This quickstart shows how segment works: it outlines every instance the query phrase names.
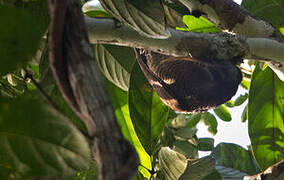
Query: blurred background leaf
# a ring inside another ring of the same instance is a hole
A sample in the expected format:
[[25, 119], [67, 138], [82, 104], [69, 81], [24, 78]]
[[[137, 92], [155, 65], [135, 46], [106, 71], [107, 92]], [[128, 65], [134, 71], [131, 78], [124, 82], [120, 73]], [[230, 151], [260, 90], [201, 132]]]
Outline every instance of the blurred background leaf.
[[0, 144], [1, 142], [0, 156], [1, 172], [9, 169], [26, 177], [33, 176], [55, 175], [64, 176], [69, 176], [73, 174], [77, 171], [87, 167], [91, 159], [90, 157], [91, 153], [88, 144], [83, 136], [69, 121], [48, 109], [35, 99], [34, 99], [29, 96], [28, 96], [17, 99], [12, 99], [1, 98], [0, 101]]

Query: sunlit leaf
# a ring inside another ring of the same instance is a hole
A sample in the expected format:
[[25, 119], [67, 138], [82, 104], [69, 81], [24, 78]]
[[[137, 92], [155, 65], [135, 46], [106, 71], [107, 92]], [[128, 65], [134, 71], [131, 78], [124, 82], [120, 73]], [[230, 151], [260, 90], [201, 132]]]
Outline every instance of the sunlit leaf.
[[138, 154], [141, 166], [138, 167], [139, 171], [143, 174], [144, 177], [148, 178], [150, 177], [150, 173], [143, 167], [145, 167], [150, 170], [152, 169], [151, 161], [150, 157], [143, 147], [134, 129], [130, 116], [129, 112], [128, 97], [127, 92], [126, 92], [112, 84], [112, 83], [105, 79], [105, 85], [107, 89], [111, 102], [115, 111], [115, 114], [117, 118], [123, 134], [126, 139], [133, 145], [136, 150], [137, 154]]
[[214, 109], [214, 112], [221, 120], [226, 121], [231, 121], [232, 119], [230, 112], [228, 110], [225, 105], [222, 105], [218, 106], [218, 107]]
[[179, 30], [191, 31], [196, 32], [201, 32], [205, 33], [212, 32], [220, 32], [220, 29], [218, 28], [212, 23], [203, 17], [201, 16], [198, 18], [191, 15], [185, 15], [183, 18], [184, 23], [186, 24], [187, 28], [176, 28]]
[[263, 170], [272, 165], [283, 159], [284, 155], [284, 122], [284, 82], [280, 81], [270, 68], [267, 67], [265, 70], [261, 70], [257, 65], [253, 74], [251, 86], [249, 94], [248, 113], [248, 123], [249, 135], [251, 140], [252, 148], [253, 153], [260, 168]]
[[250, 82], [246, 80], [245, 79], [244, 77], [243, 79], [240, 85], [242, 85], [240, 86], [247, 90], [250, 88]]
[[230, 100], [226, 102], [225, 105], [226, 106], [231, 108], [234, 107], [234, 102], [231, 100]]
[[247, 99], [248, 98], [248, 94], [246, 92], [245, 95], [241, 95], [235, 100], [234, 105], [235, 106], [239, 106], [243, 104]]
[[279, 30], [284, 36], [284, 28], [282, 27], [283, 28], [279, 28]]
[[133, 68], [131, 75], [130, 81], [129, 98], [129, 105], [130, 115], [137, 135], [143, 146], [150, 155], [152, 155], [151, 152], [155, 151], [155, 148], [163, 130], [166, 121], [168, 117], [169, 109], [160, 99], [159, 97], [153, 89], [148, 83], [139, 67], [138, 63], [136, 63]]
[[98, 1], [97, 2], [96, 4], [92, 4], [89, 2], [85, 3], [82, 8], [82, 11], [88, 16], [98, 18], [105, 18], [112, 17], [109, 13], [104, 10]]

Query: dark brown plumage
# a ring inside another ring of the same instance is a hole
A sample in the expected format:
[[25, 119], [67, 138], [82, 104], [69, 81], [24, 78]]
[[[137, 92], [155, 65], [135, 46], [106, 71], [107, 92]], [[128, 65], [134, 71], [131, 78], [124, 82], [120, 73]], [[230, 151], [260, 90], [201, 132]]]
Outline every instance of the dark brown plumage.
[[222, 104], [231, 99], [231, 97], [235, 94], [242, 79], [241, 71], [229, 61], [222, 61], [220, 60], [212, 62], [202, 61], [190, 58], [191, 57], [173, 57], [157, 53], [151, 51], [135, 49], [138, 62], [144, 74], [149, 82], [153, 87], [163, 102], [175, 111], [184, 112], [197, 112], [204, 111]]

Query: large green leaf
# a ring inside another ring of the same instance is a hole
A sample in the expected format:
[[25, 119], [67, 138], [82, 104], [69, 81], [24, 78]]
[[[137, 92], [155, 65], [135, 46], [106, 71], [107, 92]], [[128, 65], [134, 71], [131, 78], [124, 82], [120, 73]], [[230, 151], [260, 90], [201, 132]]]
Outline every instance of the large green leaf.
[[164, 14], [163, 7], [160, 1], [146, 0], [134, 0], [136, 1], [130, 0], [100, 0], [102, 6], [112, 15], [120, 21], [130, 26], [138, 32], [143, 35], [147, 37], [154, 38], [162, 38], [164, 39], [170, 36], [166, 29], [165, 24], [166, 26]]
[[95, 57], [98, 63], [99, 67], [101, 71], [109, 81], [113, 83], [117, 86], [126, 91], [128, 91], [129, 86], [130, 74], [133, 66], [136, 60], [136, 58], [133, 49], [128, 47], [123, 47], [111, 45], [101, 44], [96, 44], [98, 45], [94, 45], [94, 51]]
[[113, 84], [107, 80], [105, 78], [105, 85], [107, 89], [108, 93], [114, 109], [115, 110], [115, 114], [118, 120], [118, 122], [121, 127], [122, 132], [125, 138], [133, 145], [137, 152], [139, 157], [141, 166], [138, 167], [139, 171], [143, 174], [144, 177], [148, 178], [150, 177], [150, 173], [144, 168], [142, 167], [145, 167], [150, 170], [152, 169], [151, 161], [150, 157], [145, 150], [142, 145], [134, 129], [129, 113], [128, 97], [127, 92], [124, 91], [117, 87]]
[[269, 22], [273, 24], [274, 26], [279, 27], [284, 26], [284, 1], [282, 0], [243, 0], [242, 2], [242, 6], [248, 10], [253, 14], [263, 19], [264, 20]]
[[9, 72], [10, 72], [23, 65], [29, 60], [33, 57], [37, 50], [40, 41], [43, 34], [46, 30], [48, 26], [49, 21], [47, 1], [35, 0], [33, 1], [27, 1], [19, 3], [21, 7], [16, 7], [10, 6], [0, 5], [0, 70], [0, 76]]
[[36, 51], [38, 43], [39, 42], [41, 33], [37, 32], [37, 30], [33, 27], [37, 27], [33, 17], [31, 13], [23, 9], [10, 6], [0, 6], [0, 65], [0, 76], [14, 70], [31, 59], [32, 56]]
[[217, 162], [217, 164], [223, 166], [235, 169], [246, 173], [251, 175], [259, 173], [258, 172], [257, 168], [254, 163], [252, 156], [249, 151], [246, 150], [238, 145], [234, 144], [226, 143], [221, 143], [216, 146], [216, 147], [212, 152], [212, 156], [214, 157]]
[[15, 172], [26, 176], [36, 176], [53, 175], [68, 176], [73, 174], [77, 171], [87, 167], [91, 159], [91, 153], [87, 142], [80, 132], [68, 121], [62, 117], [53, 115], [52, 111], [45, 108], [38, 102], [34, 99], [28, 98], [30, 99], [25, 98], [9, 100], [1, 97], [0, 102], [0, 155], [0, 172], [8, 171], [12, 169]]
[[130, 115], [137, 135], [143, 146], [150, 155], [155, 151], [155, 148], [162, 132], [166, 121], [168, 117], [169, 109], [160, 99], [156, 93], [148, 83], [139, 67], [138, 63], [136, 63], [133, 68], [131, 75], [130, 81], [129, 98], [129, 105]]
[[257, 65], [252, 77], [252, 81], [250, 90], [249, 94], [248, 113], [248, 123], [249, 135], [251, 140], [253, 153], [259, 166], [263, 170], [269, 166], [276, 163], [284, 158], [284, 141], [283, 143], [284, 135], [284, 82], [280, 81], [270, 68], [265, 68], [265, 70], [261, 70], [258, 65]]

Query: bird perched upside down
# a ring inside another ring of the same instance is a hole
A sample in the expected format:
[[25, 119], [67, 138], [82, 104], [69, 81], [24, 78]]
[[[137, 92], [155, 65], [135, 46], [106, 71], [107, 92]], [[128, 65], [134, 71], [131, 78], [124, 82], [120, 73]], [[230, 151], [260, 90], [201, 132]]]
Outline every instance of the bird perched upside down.
[[242, 79], [241, 71], [229, 61], [207, 61], [194, 59], [190, 57], [174, 57], [165, 55], [147, 50], [135, 49], [136, 56], [141, 69], [148, 81], [156, 91], [162, 101], [172, 109], [181, 112], [199, 112], [208, 110], [222, 104], [231, 99], [231, 97], [235, 94]]

